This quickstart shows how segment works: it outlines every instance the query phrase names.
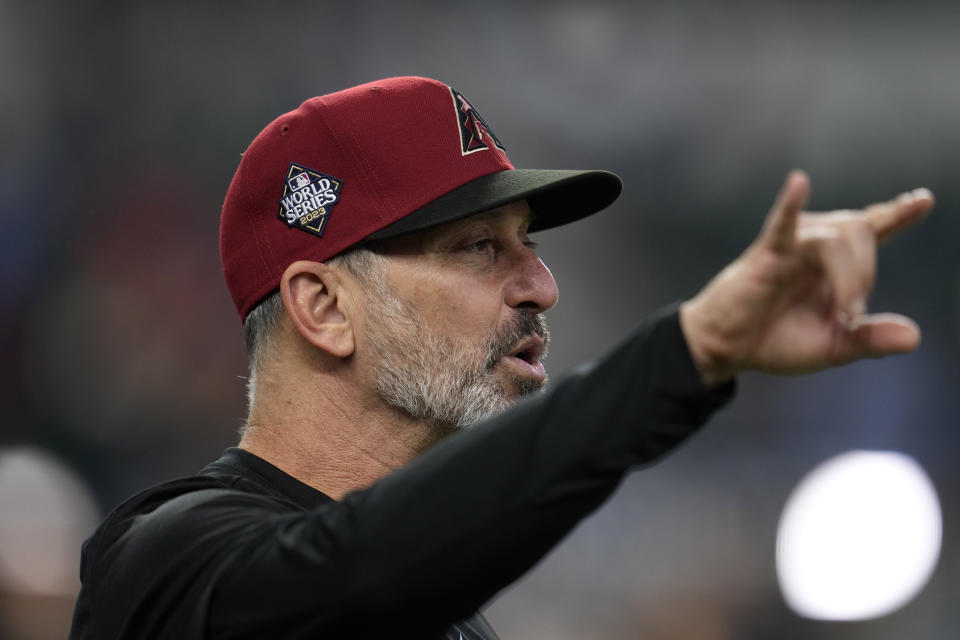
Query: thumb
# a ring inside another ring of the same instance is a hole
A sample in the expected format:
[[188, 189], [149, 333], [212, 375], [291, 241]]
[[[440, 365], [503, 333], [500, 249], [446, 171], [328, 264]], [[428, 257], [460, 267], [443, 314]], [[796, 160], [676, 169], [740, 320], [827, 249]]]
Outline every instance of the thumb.
[[914, 321], [903, 315], [891, 313], [883, 313], [863, 316], [852, 323], [849, 335], [851, 352], [846, 360], [853, 360], [865, 357], [877, 357], [913, 351], [920, 343], [921, 331]]

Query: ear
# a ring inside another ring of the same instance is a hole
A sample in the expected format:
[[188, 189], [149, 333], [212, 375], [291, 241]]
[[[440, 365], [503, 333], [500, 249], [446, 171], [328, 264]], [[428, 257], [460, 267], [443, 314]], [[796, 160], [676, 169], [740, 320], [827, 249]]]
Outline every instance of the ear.
[[280, 288], [283, 303], [292, 322], [299, 334], [313, 346], [338, 358], [346, 358], [355, 351], [353, 328], [348, 316], [343, 310], [343, 298], [346, 292], [334, 269], [323, 263], [308, 261], [297, 261], [288, 266], [281, 277]]

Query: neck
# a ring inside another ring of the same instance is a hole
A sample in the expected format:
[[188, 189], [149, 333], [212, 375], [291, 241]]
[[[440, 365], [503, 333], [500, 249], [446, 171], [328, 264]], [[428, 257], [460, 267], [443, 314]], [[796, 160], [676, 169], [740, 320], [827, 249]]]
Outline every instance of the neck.
[[[308, 397], [293, 393], [287, 387], [267, 385], [255, 394], [247, 427], [238, 445], [337, 501], [351, 491], [369, 486], [395, 469], [406, 464], [452, 431], [451, 427], [415, 420], [373, 398], [359, 403], [354, 395], [336, 392], [346, 390], [333, 379], [324, 379], [313, 385], [296, 386], [319, 391]], [[271, 377], [266, 379], [285, 380], [298, 378]]]

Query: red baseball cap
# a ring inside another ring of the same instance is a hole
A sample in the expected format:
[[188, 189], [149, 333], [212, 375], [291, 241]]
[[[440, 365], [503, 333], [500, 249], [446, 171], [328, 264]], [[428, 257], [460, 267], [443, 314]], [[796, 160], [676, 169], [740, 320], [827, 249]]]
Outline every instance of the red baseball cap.
[[494, 132], [461, 93], [437, 80], [415, 77], [399, 77], [373, 82], [305, 101], [300, 107], [277, 118], [256, 137], [244, 153], [227, 192], [221, 215], [220, 248], [224, 276], [240, 317], [277, 288], [285, 268], [299, 259], [324, 261], [363, 241], [386, 238], [476, 214], [524, 198], [536, 214], [530, 231], [554, 227], [592, 214], [610, 205], [621, 192], [621, 180], [607, 171], [543, 170], [514, 169]]

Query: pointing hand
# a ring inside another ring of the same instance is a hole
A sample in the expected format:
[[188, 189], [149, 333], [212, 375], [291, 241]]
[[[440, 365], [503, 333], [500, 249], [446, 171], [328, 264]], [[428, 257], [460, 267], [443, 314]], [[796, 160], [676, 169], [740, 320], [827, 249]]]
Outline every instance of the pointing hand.
[[889, 201], [868, 206], [864, 210], [823, 213], [802, 212], [810, 191], [809, 179], [802, 171], [790, 173], [756, 240], [695, 297], [681, 306], [680, 321], [695, 362], [706, 384], [718, 384], [749, 368], [783, 375], [808, 372], [861, 359], [911, 351], [920, 343], [920, 328], [907, 317], [895, 314], [866, 314], [866, 301], [875, 278], [877, 245], [927, 213], [933, 205], [933, 196], [927, 189], [917, 189]]

